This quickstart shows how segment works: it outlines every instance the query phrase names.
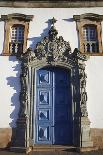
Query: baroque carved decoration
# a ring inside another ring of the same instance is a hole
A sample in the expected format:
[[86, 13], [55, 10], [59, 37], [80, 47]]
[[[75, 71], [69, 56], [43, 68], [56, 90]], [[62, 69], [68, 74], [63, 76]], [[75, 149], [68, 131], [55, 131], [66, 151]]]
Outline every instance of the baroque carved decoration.
[[80, 107], [81, 109], [81, 116], [87, 117], [88, 116], [87, 107], [87, 103], [86, 105], [87, 100], [87, 96], [86, 87], [86, 80], [87, 76], [85, 72], [85, 66], [84, 65], [80, 65], [79, 71], [80, 79], [80, 87], [81, 101]]
[[[31, 135], [33, 135], [33, 124], [32, 126], [33, 120], [32, 121], [33, 115], [33, 102], [35, 95], [33, 94], [35, 90], [32, 90], [32, 86], [35, 84], [33, 83], [34, 77], [34, 71], [38, 66], [39, 63], [39, 67], [50, 66], [61, 66], [71, 70], [71, 84], [73, 88], [73, 101], [76, 106], [74, 117], [86, 117], [88, 116], [86, 102], [87, 102], [86, 83], [86, 78], [84, 61], [85, 61], [89, 58], [85, 55], [81, 54], [79, 50], [75, 49], [72, 53], [69, 42], [65, 41], [64, 40], [62, 36], [58, 37], [57, 36], [58, 32], [54, 26], [54, 23], [57, 21], [53, 18], [51, 21], [52, 26], [51, 27], [49, 31], [48, 36], [44, 37], [44, 38], [41, 42], [37, 43], [37, 45], [34, 51], [30, 48], [28, 48], [27, 52], [23, 54], [22, 53], [21, 59], [22, 63], [21, 64], [21, 68], [22, 72], [20, 77], [21, 85], [20, 102], [20, 106], [19, 117], [17, 121], [17, 132], [19, 136], [17, 137], [20, 137], [22, 131], [25, 136], [23, 141], [22, 142], [22, 146], [28, 147], [32, 144], [28, 143], [33, 140]], [[30, 86], [31, 90], [28, 90]], [[73, 118], [75, 119], [79, 121], [79, 119]], [[78, 126], [78, 131], [79, 129], [79, 124]], [[77, 134], [75, 130], [74, 132]], [[19, 142], [19, 138], [17, 138], [18, 140]], [[24, 130], [21, 129], [24, 128]], [[78, 133], [79, 135], [79, 130]]]
[[37, 43], [36, 48], [33, 52], [32, 49], [29, 48], [25, 54], [23, 56], [27, 62], [35, 61], [37, 60], [41, 60], [46, 59], [44, 60], [48, 62], [49, 65], [52, 62], [59, 61], [64, 62], [68, 62], [68, 58], [70, 57], [71, 51], [70, 45], [69, 42], [64, 41], [63, 37], [61, 35], [59, 38], [57, 37], [58, 31], [55, 29], [54, 24], [53, 25], [49, 31], [49, 35], [45, 37], [44, 38], [41, 42]]
[[20, 76], [21, 88], [22, 92], [21, 90], [20, 97], [20, 104], [21, 102], [20, 108], [21, 106], [19, 113], [19, 117], [26, 117], [27, 115], [27, 110], [28, 100], [27, 85], [27, 78], [28, 70], [28, 66], [26, 66], [26, 65], [22, 63], [21, 66], [22, 72]]

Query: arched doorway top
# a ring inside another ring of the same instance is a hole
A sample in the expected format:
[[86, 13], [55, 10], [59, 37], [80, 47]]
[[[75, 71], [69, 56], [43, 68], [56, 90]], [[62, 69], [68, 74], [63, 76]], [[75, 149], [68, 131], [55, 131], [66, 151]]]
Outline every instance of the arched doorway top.
[[68, 68], [75, 67], [73, 66], [77, 65], [78, 60], [86, 61], [87, 60], [87, 56], [80, 53], [80, 51], [76, 48], [73, 53], [71, 50], [70, 44], [69, 42], [64, 40], [62, 36], [57, 37], [58, 32], [55, 27], [54, 25], [55, 21], [54, 17], [52, 20], [51, 20], [53, 25], [51, 25], [51, 27], [48, 33], [48, 36], [46, 36], [41, 40], [43, 41], [38, 42], [34, 51], [30, 48], [27, 49], [26, 53], [22, 55], [22, 59], [24, 63], [26, 63], [30, 66], [34, 66], [34, 68], [38, 67], [49, 66], [60, 66]]

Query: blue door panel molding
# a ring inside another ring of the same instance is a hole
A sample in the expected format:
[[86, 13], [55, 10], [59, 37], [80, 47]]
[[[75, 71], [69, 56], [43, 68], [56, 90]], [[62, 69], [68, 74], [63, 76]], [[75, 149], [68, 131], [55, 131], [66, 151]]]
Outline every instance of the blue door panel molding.
[[44, 69], [40, 69], [36, 71], [37, 76], [36, 77], [36, 90], [34, 91], [38, 92], [35, 94], [37, 94], [36, 99], [37, 97], [36, 102], [36, 121], [34, 125], [35, 125], [36, 131], [34, 135], [36, 135], [35, 143], [40, 144], [52, 144], [51, 127], [53, 123], [52, 120], [53, 120], [52, 117], [52, 113], [53, 97], [52, 93], [53, 89], [52, 91], [53, 84], [52, 79], [52, 75], [51, 71]]

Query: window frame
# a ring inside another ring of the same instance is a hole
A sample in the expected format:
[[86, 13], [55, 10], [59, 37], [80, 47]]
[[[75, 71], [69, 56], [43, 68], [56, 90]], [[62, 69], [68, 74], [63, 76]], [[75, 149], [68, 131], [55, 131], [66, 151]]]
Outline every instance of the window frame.
[[[95, 25], [89, 25], [87, 24], [82, 27], [83, 41], [82, 45], [83, 44], [84, 53], [94, 54], [95, 53], [99, 53], [98, 39], [98, 35], [97, 28]], [[94, 35], [94, 37], [91, 37], [91, 33], [92, 32], [93, 36]], [[94, 34], [93, 33], [93, 32], [94, 30]], [[93, 30], [93, 31], [92, 31], [90, 30]], [[88, 49], [90, 50], [87, 50]]]
[[[16, 14], [15, 14], [11, 14], [7, 15], [3, 15], [1, 16], [1, 20], [5, 22], [4, 29], [4, 45], [2, 55], [7, 56], [11, 55], [15, 55], [19, 56], [23, 53], [25, 53], [27, 45], [27, 41], [29, 30], [29, 24], [32, 19], [33, 19], [33, 15]], [[11, 27], [13, 27], [13, 25], [20, 25], [24, 27], [24, 40], [23, 47], [23, 51], [21, 51], [17, 53], [11, 53], [9, 49], [10, 37], [11, 31]]]
[[[82, 29], [83, 37], [84, 40], [92, 42], [90, 41], [97, 41], [97, 27], [95, 25], [91, 25], [85, 24], [87, 25], [84, 25]], [[91, 35], [91, 31], [92, 33], [92, 35]], [[94, 37], [90, 37], [92, 36], [93, 36]], [[93, 33], [93, 31], [94, 31], [94, 32]]]
[[[12, 42], [24, 42], [24, 29], [25, 29], [23, 25], [18, 24], [16, 25], [14, 24], [11, 28], [10, 33], [11, 31], [10, 36], [11, 43]], [[21, 33], [22, 34], [20, 37], [20, 31]], [[13, 38], [14, 36], [14, 40]], [[21, 29], [22, 30], [20, 30], [20, 29]], [[17, 34], [17, 35], [16, 36], [16, 34]], [[21, 38], [23, 39], [20, 39]]]
[[[76, 22], [76, 27], [78, 32], [79, 40], [79, 44], [80, 52], [84, 54], [86, 54], [91, 56], [100, 55], [98, 56], [103, 55], [102, 40], [102, 29], [101, 22], [103, 18], [103, 16], [101, 15], [89, 13], [85, 14], [79, 15], [74, 15], [73, 17]], [[97, 30], [97, 34], [98, 48], [98, 52], [91, 52], [93, 53], [88, 52], [84, 52], [83, 42], [84, 44], [85, 42], [83, 34], [83, 27], [85, 27], [85, 25], [94, 26], [95, 26]]]

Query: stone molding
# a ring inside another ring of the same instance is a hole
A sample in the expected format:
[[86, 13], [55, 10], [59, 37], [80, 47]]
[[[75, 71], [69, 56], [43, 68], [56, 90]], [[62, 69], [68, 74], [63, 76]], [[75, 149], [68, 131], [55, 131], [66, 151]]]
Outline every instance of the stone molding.
[[87, 7], [103, 7], [103, 1], [101, 0], [96, 1], [96, 0], [89, 1], [87, 0], [81, 1], [83, 0], [71, 1], [65, 0], [61, 1], [61, 0], [56, 1], [56, 0], [49, 1], [49, 0], [31, 1], [27, 0], [29, 1], [11, 1], [7, 0], [4, 2], [3, 0], [1, 1], [0, 2], [0, 7], [10, 7], [23, 8], [21, 7], [28, 8], [74, 8], [78, 7], [76, 8]]
[[[33, 137], [34, 127], [34, 119], [33, 121], [34, 112], [33, 107], [34, 109], [35, 91], [34, 87], [35, 85], [35, 70], [38, 68], [47, 67], [45, 66], [52, 67], [61, 67], [71, 71], [71, 78], [72, 100], [72, 104], [74, 108], [73, 116], [73, 125], [74, 123], [73, 132], [74, 137], [73, 140], [73, 145], [76, 146], [81, 147], [81, 139], [82, 141], [81, 132], [81, 118], [85, 118], [87, 120], [88, 132], [87, 134], [89, 134], [90, 125], [89, 127], [88, 124], [90, 124], [87, 113], [87, 108], [86, 104], [87, 98], [85, 99], [84, 93], [86, 94], [85, 88], [86, 86], [85, 82], [86, 78], [85, 73], [85, 64], [84, 62], [89, 58], [85, 55], [81, 54], [79, 50], [75, 48], [74, 52], [71, 52], [71, 50], [69, 42], [65, 41], [64, 41], [63, 37], [57, 37], [58, 31], [55, 29], [54, 22], [51, 23], [53, 24], [51, 27], [48, 34], [41, 42], [37, 43], [36, 49], [33, 52], [33, 50], [29, 48], [26, 53], [22, 54], [21, 58], [20, 58], [22, 62], [21, 65], [22, 72], [20, 76], [21, 87], [20, 98], [20, 106], [19, 117], [17, 121], [17, 125], [16, 138], [15, 138], [13, 147], [16, 148], [28, 148], [31, 146], [36, 148]], [[82, 122], [82, 127], [85, 123], [86, 122]], [[88, 145], [91, 144], [88, 139]], [[81, 107], [81, 104], [85, 105]], [[21, 138], [22, 136], [22, 140], [20, 140]]]
[[28, 21], [32, 21], [33, 17], [33, 15], [28, 15], [17, 13], [12, 13], [14, 14], [2, 15], [1, 16], [1, 21], [10, 20], [16, 19], [17, 20], [22, 21], [20, 20], [25, 21], [27, 22]]
[[84, 19], [87, 19], [95, 21], [102, 21], [103, 19], [103, 15], [96, 14], [92, 13], [85, 13], [87, 14], [75, 15], [73, 17], [75, 21], [80, 21]]

